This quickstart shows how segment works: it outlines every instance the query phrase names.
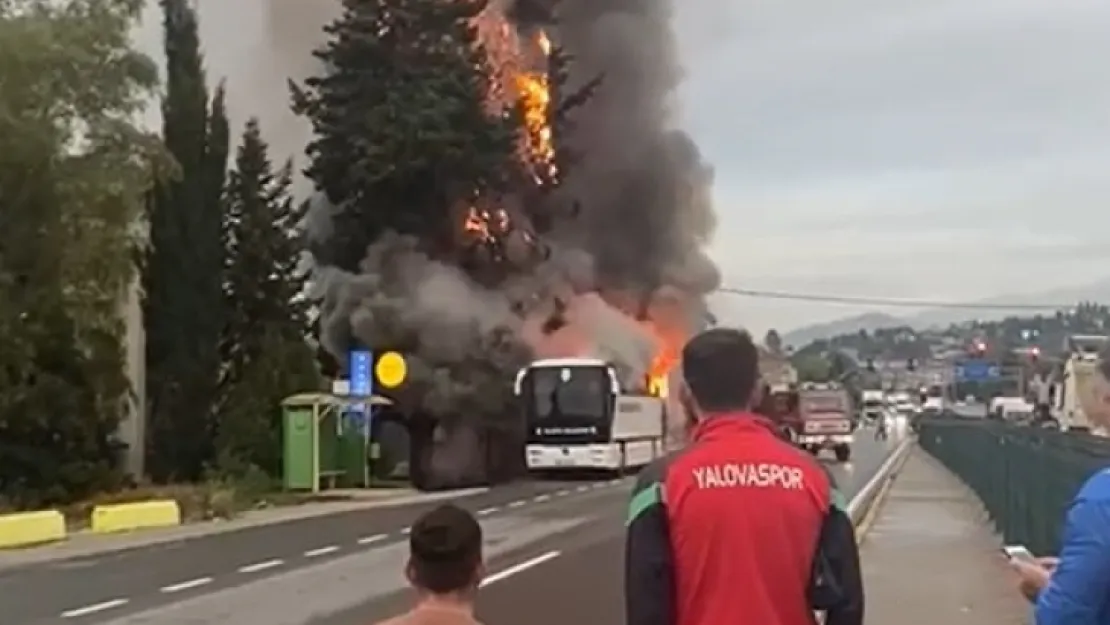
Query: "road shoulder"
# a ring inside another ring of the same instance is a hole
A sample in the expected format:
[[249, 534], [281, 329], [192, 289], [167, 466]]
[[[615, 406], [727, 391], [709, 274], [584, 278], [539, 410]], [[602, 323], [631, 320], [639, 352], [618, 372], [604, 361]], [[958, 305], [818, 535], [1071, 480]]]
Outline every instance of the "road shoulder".
[[958, 479], [920, 449], [915, 448], [893, 482], [867, 535], [861, 553], [865, 587], [868, 594], [867, 622], [880, 625], [983, 625], [1025, 621], [1029, 607], [1017, 593], [1015, 580], [1000, 552], [1001, 543], [991, 528], [980, 503]]
[[409, 505], [441, 500], [451, 500], [473, 496], [489, 492], [490, 488], [474, 488], [462, 490], [434, 493], [420, 493], [413, 491], [401, 491], [395, 496], [370, 497], [349, 501], [312, 504], [286, 508], [275, 508], [248, 512], [234, 519], [202, 522], [162, 529], [105, 535], [88, 532], [72, 534], [64, 541], [25, 549], [0, 552], [0, 570], [66, 559], [110, 554], [116, 552], [248, 529], [306, 520], [344, 513]]

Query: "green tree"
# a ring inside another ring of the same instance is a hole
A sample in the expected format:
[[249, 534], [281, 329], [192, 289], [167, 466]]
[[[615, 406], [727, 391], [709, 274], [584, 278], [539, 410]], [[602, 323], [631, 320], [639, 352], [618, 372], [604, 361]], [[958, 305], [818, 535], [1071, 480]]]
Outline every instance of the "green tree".
[[220, 366], [219, 343], [224, 323], [223, 270], [224, 266], [222, 193], [226, 176], [229, 142], [222, 86], [210, 100], [199, 42], [196, 14], [187, 0], [161, 0], [166, 58], [166, 93], [162, 102], [163, 140], [179, 166], [176, 178], [159, 185], [149, 196], [150, 247], [144, 259], [143, 283], [145, 295], [144, 308], [147, 337], [150, 472], [157, 478], [196, 478], [213, 458], [214, 410]]
[[281, 442], [280, 403], [286, 397], [300, 391], [315, 390], [319, 381], [308, 336], [307, 302], [304, 297], [305, 275], [300, 263], [303, 244], [299, 234], [305, 206], [296, 204], [290, 194], [291, 163], [274, 172], [256, 119], [246, 125], [225, 193], [228, 260], [225, 284], [228, 314], [221, 346], [223, 361], [217, 447], [222, 462], [256, 466], [273, 475], [280, 471]]
[[139, 242], [142, 199], [162, 158], [158, 141], [132, 124], [156, 83], [157, 71], [150, 59], [132, 49], [129, 35], [142, 7], [141, 1], [103, 0], [40, 2], [10, 0], [0, 3], [0, 159], [0, 505], [39, 506], [79, 497], [117, 485], [120, 475], [116, 429], [128, 404], [129, 384], [125, 373], [124, 330], [120, 303], [134, 282], [134, 251]]
[[427, 0], [343, 0], [344, 14], [326, 29], [331, 41], [314, 54], [328, 73], [308, 79], [303, 86], [293, 86], [294, 110], [310, 120], [316, 136], [305, 150], [310, 160], [306, 174], [338, 209], [333, 237], [313, 251], [318, 261], [354, 272], [365, 255], [367, 246], [388, 230], [418, 237], [432, 254], [453, 248], [459, 222], [451, 217], [451, 211], [480, 197], [495, 197], [513, 187], [524, 175], [517, 146], [523, 124], [520, 107], [490, 114], [488, 103], [495, 75], [472, 20], [486, 7], [486, 0], [431, 2]]
[[830, 364], [828, 360], [820, 356], [814, 355], [808, 355], [794, 359], [793, 364], [798, 374], [799, 380], [803, 382], [825, 382], [830, 380]]

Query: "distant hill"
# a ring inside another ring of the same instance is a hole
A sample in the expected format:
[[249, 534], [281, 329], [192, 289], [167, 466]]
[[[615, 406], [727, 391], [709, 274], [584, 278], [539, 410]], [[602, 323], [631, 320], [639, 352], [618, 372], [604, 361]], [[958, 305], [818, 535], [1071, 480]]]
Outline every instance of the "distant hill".
[[866, 313], [833, 321], [806, 326], [788, 332], [783, 335], [783, 344], [800, 348], [816, 340], [857, 332], [862, 329], [870, 332], [880, 328], [904, 325], [905, 321], [895, 316], [883, 313]]
[[828, 322], [809, 325], [783, 333], [784, 344], [799, 348], [815, 340], [856, 332], [863, 328], [870, 332], [880, 328], [906, 325], [918, 329], [933, 327], [942, 327], [975, 319], [986, 321], [1000, 320], [1009, 316], [1032, 316], [1036, 314], [1053, 314], [1060, 306], [1069, 307], [1081, 301], [1091, 301], [1110, 305], [1110, 279], [1105, 279], [1084, 285], [1058, 288], [1031, 293], [1003, 295], [987, 298], [973, 303], [986, 306], [995, 305], [1034, 305], [1049, 304], [1046, 308], [1037, 310], [989, 309], [980, 310], [958, 309], [933, 309], [902, 317], [881, 313], [865, 313]]
[[1002, 295], [985, 299], [977, 303], [989, 306], [999, 304], [1035, 306], [1045, 304], [1050, 305], [1042, 309], [1017, 311], [1004, 309], [991, 310], [941, 309], [927, 311], [907, 317], [906, 322], [914, 327], [946, 326], [955, 323], [976, 319], [987, 321], [1003, 319], [1008, 316], [1032, 316], [1036, 314], [1051, 314], [1062, 307], [1070, 307], [1082, 301], [1089, 301], [1110, 304], [1110, 278], [1079, 286], [1063, 287], [1031, 293]]

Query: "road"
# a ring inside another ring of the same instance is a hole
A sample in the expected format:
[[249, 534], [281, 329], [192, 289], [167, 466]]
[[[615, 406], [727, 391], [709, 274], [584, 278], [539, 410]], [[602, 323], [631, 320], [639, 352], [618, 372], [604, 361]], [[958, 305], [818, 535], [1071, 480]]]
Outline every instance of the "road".
[[[408, 523], [434, 503], [365, 510], [222, 533], [99, 555], [36, 564], [0, 571], [0, 599], [4, 625], [43, 625], [49, 623], [93, 623], [111, 625], [197, 625], [237, 623], [276, 625], [365, 625], [400, 612], [410, 599], [402, 577]], [[502, 487], [458, 501], [482, 518], [490, 580], [479, 601], [480, 616], [488, 623], [620, 622], [623, 610], [620, 604], [623, 516], [631, 479], [594, 482], [528, 482]], [[860, 431], [852, 463], [831, 466], [835, 478], [849, 496], [857, 492], [877, 469], [895, 442], [875, 443], [869, 430]]]

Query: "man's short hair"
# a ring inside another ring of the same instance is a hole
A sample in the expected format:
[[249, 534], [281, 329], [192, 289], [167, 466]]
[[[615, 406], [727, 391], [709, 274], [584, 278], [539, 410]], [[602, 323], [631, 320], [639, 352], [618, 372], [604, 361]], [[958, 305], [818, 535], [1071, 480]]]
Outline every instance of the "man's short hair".
[[410, 562], [412, 581], [418, 588], [437, 594], [444, 594], [468, 590], [474, 587], [482, 560], [482, 529], [472, 514], [454, 505], [443, 504], [419, 517], [410, 530]]
[[749, 409], [759, 378], [759, 352], [750, 334], [745, 331], [723, 328], [714, 328], [696, 335], [685, 345], [682, 356], [682, 370], [685, 381], [698, 408], [707, 412], [723, 412]]

